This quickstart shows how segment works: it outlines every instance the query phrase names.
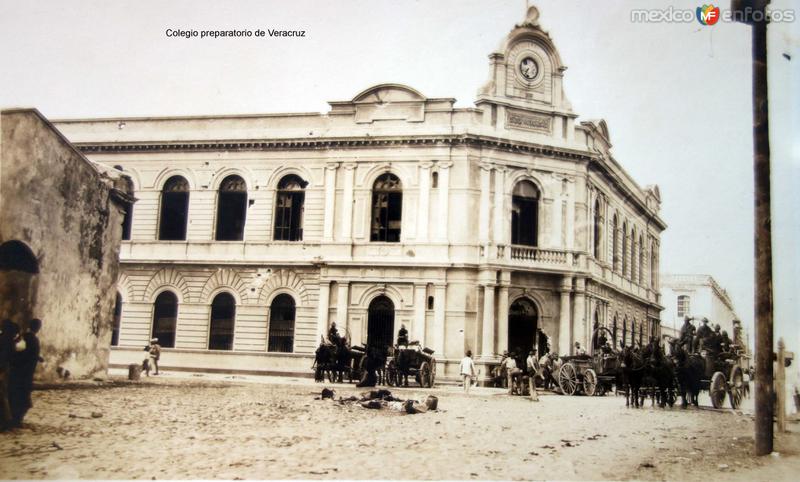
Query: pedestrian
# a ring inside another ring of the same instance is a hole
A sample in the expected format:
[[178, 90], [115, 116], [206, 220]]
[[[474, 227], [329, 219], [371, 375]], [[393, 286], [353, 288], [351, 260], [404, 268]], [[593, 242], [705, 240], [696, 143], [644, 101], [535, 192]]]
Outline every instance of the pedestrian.
[[9, 319], [4, 319], [0, 325], [0, 431], [4, 431], [12, 427], [12, 415], [9, 400], [9, 383], [11, 363], [17, 341], [19, 329], [18, 325]]
[[462, 376], [464, 392], [467, 394], [469, 393], [470, 386], [472, 382], [472, 378], [476, 376], [474, 363], [471, 357], [472, 355], [471, 351], [467, 350], [464, 357], [461, 361], [460, 368], [460, 372]]
[[17, 351], [12, 355], [11, 366], [11, 373], [9, 385], [9, 400], [12, 417], [12, 427], [20, 427], [27, 412], [32, 406], [31, 396], [35, 371], [38, 364], [41, 360], [40, 355], [40, 342], [37, 335], [42, 326], [42, 321], [38, 319], [32, 319], [22, 338], [25, 347], [22, 351]]
[[158, 342], [158, 338], [153, 337], [150, 341], [148, 348], [148, 363], [145, 368], [146, 374], [148, 377], [150, 369], [154, 369], [154, 375], [159, 375], [159, 368], [158, 363], [160, 358], [161, 348]]
[[540, 368], [535, 348], [529, 352], [529, 355], [526, 361], [529, 379], [529, 393], [532, 401], [539, 401], [536, 389], [536, 380], [539, 376]]
[[502, 362], [506, 371], [508, 387], [508, 394], [513, 396], [514, 390], [514, 381], [521, 375], [522, 371], [518, 368], [515, 360], [516, 354], [512, 352], [506, 359]]

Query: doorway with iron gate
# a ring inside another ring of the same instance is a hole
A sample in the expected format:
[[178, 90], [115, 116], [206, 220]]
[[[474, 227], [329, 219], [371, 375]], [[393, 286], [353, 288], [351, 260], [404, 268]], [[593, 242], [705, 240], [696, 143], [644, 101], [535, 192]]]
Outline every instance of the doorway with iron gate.
[[546, 352], [547, 342], [547, 338], [541, 330], [539, 326], [539, 314], [535, 304], [530, 300], [526, 298], [519, 298], [513, 302], [509, 308], [508, 325], [508, 345], [509, 352], [515, 352], [518, 358], [525, 358], [532, 347], [536, 346], [538, 350], [538, 356], [542, 356]]
[[384, 348], [392, 345], [392, 340], [394, 328], [395, 309], [394, 304], [388, 297], [381, 295], [372, 300], [369, 306], [368, 311], [367, 342], [368, 347]]

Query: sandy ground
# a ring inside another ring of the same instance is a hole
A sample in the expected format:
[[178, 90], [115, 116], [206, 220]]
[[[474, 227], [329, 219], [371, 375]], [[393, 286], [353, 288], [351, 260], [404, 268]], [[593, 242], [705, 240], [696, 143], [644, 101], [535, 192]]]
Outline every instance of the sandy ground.
[[[747, 413], [706, 409], [626, 409], [623, 397], [566, 397], [546, 393], [537, 404], [521, 397], [510, 397], [496, 389], [474, 389], [468, 397], [455, 386], [427, 390], [411, 388], [393, 391], [397, 397], [422, 399], [431, 392], [439, 397], [439, 411], [410, 415], [314, 399], [324, 385], [305, 380], [213, 375], [168, 374], [134, 383], [113, 376], [111, 381], [77, 383], [34, 392], [34, 405], [23, 428], [0, 436], [0, 478], [7, 479], [418, 479], [551, 479], [736, 480], [798, 480], [800, 469], [800, 425], [790, 424], [791, 433], [780, 436], [776, 448], [781, 455], [761, 458], [751, 457], [753, 420]], [[336, 385], [337, 397], [361, 392], [350, 385]]]

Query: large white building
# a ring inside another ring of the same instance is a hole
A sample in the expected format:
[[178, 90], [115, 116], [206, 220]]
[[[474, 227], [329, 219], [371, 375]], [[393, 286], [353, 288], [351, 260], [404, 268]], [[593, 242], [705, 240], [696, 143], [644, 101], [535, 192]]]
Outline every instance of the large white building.
[[721, 330], [726, 331], [732, 340], [737, 330], [735, 325], [739, 325], [741, 332], [736, 336], [741, 336], [745, 346], [749, 346], [748, 333], [742, 326], [731, 299], [726, 290], [722, 288], [712, 276], [699, 274], [662, 274], [661, 279], [662, 300], [665, 307], [661, 319], [663, 333], [672, 336], [678, 336], [685, 316], [695, 317], [698, 321], [693, 322], [699, 328], [701, 318], [708, 318], [710, 328], [719, 323]]
[[331, 102], [329, 113], [310, 113], [164, 118], [68, 119], [55, 123], [90, 159], [131, 175], [137, 199], [126, 227], [119, 292], [121, 323], [113, 341], [112, 363], [140, 361], [142, 347], [152, 335], [164, 345], [163, 364], [169, 367], [309, 374], [314, 349], [332, 321], [356, 343], [387, 344], [404, 323], [411, 337], [436, 350], [439, 376], [454, 376], [465, 350], [473, 350], [479, 364], [494, 363], [505, 349], [551, 348], [568, 354], [575, 341], [588, 346], [594, 321], [633, 341], [659, 330], [659, 237], [666, 224], [659, 218], [660, 202], [658, 187], [641, 188], [614, 159], [606, 121], [578, 121], [561, 86], [566, 68], [548, 34], [539, 26], [537, 9], [531, 7], [525, 20], [508, 34], [499, 50], [490, 55], [489, 80], [479, 91], [474, 108], [454, 108], [454, 98], [429, 98], [409, 86], [385, 83], [356, 94], [351, 100]]

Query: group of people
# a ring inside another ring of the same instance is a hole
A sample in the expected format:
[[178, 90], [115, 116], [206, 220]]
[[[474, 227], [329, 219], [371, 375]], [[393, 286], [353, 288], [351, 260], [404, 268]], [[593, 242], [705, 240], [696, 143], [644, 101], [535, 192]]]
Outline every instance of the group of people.
[[721, 330], [720, 324], [716, 324], [713, 329], [709, 325], [709, 319], [704, 317], [701, 320], [701, 326], [696, 328], [691, 322], [697, 318], [686, 316], [680, 332], [679, 341], [686, 351], [696, 353], [706, 350], [714, 354], [735, 351], [737, 347], [730, 338], [725, 330]]
[[151, 339], [149, 344], [145, 346], [144, 351], [146, 351], [147, 355], [143, 361], [142, 368], [147, 377], [150, 375], [150, 369], [154, 370], [154, 375], [159, 375], [159, 368], [158, 363], [160, 359], [161, 347], [158, 343], [158, 338], [156, 337]]
[[[545, 354], [541, 359], [537, 356], [537, 349], [533, 348], [529, 352], [525, 362], [525, 370], [517, 366], [516, 353], [504, 352], [500, 365], [498, 369], [505, 372], [509, 395], [513, 394], [514, 386], [519, 384], [520, 378], [527, 374], [529, 394], [532, 401], [539, 401], [538, 394], [536, 388], [536, 380], [541, 379], [546, 385], [548, 380], [547, 368], [550, 364], [551, 359], [549, 353]], [[476, 377], [475, 366], [472, 356], [472, 352], [468, 349], [460, 364], [460, 372], [462, 379], [464, 391], [468, 394], [471, 386]]]
[[22, 426], [22, 422], [27, 412], [32, 406], [31, 394], [33, 385], [33, 376], [39, 362], [43, 361], [40, 356], [40, 344], [37, 334], [41, 330], [42, 322], [38, 319], [31, 319], [26, 330], [20, 330], [20, 326], [9, 319], [4, 319], [0, 325], [0, 431], [4, 431]]

